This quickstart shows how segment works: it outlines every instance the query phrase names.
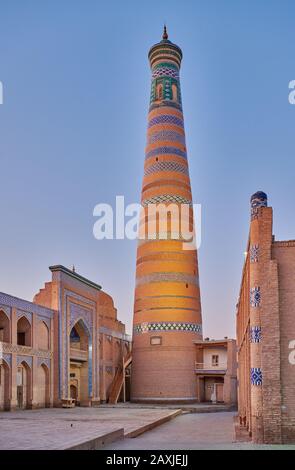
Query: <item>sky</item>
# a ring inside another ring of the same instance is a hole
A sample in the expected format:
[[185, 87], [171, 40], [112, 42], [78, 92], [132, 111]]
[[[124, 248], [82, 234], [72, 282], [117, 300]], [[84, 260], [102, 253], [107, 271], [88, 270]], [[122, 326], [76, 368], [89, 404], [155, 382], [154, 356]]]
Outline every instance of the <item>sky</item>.
[[0, 107], [0, 170], [1, 180], [0, 215], [0, 291], [30, 300], [50, 277], [48, 266], [55, 264], [75, 265], [78, 273], [100, 284], [113, 297], [120, 318], [131, 332], [135, 276], [136, 242], [128, 240], [96, 240], [93, 235], [93, 209], [97, 203], [114, 204], [116, 195], [124, 195], [126, 204], [140, 201], [150, 84], [150, 73], [147, 56], [149, 48], [161, 39], [163, 23], [167, 24], [170, 39], [183, 49], [181, 82], [189, 165], [194, 202], [202, 205], [202, 241], [199, 251], [199, 266], [204, 335], [214, 338], [235, 337], [235, 313], [249, 228], [249, 201], [251, 194], [259, 190], [265, 191], [274, 210], [274, 232], [278, 240], [295, 239], [294, 199], [295, 195], [295, 168], [294, 147], [295, 107], [288, 102], [288, 83], [295, 78], [294, 46], [295, 42], [295, 2], [291, 0], [183, 0], [140, 1], [58, 0], [0, 0], [0, 80], [3, 85], [3, 103]]

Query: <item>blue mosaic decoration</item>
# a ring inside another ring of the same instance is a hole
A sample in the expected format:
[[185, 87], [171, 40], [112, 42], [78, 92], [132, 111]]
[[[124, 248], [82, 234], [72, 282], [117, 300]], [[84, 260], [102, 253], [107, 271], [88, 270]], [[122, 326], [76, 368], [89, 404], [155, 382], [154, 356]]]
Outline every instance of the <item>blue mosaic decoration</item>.
[[21, 363], [25, 362], [31, 369], [32, 367], [32, 360], [33, 360], [32, 356], [18, 355], [17, 358], [17, 365], [18, 367]]
[[250, 263], [254, 263], [258, 262], [259, 258], [259, 245], [252, 245], [250, 248]]
[[164, 194], [165, 195], [160, 195], [149, 198], [146, 199], [142, 201], [142, 206], [144, 207], [150, 204], [167, 203], [188, 204], [191, 208], [192, 206], [192, 201], [178, 195], [174, 195]]
[[0, 311], [4, 312], [9, 319], [11, 318], [11, 308], [3, 305], [0, 305]]
[[[160, 63], [152, 69], [152, 78], [151, 91], [150, 104], [152, 104], [156, 101], [165, 102], [165, 105], [169, 105], [169, 101], [176, 103], [177, 105], [181, 105], [181, 97], [179, 77], [179, 69], [174, 65], [170, 63]], [[161, 96], [159, 96], [157, 91], [159, 84], [162, 87]], [[177, 92], [173, 94], [173, 88]]]
[[183, 145], [185, 145], [185, 137], [184, 135], [174, 131], [170, 130], [162, 130], [158, 132], [148, 136], [147, 141], [147, 145], [153, 144], [159, 141], [178, 142], [182, 144]]
[[1, 359], [5, 361], [8, 366], [11, 367], [12, 359], [12, 355], [10, 354], [8, 354], [0, 352], [0, 361]]
[[190, 332], [201, 333], [202, 329], [201, 325], [195, 323], [177, 322], [157, 322], [153, 323], [146, 323], [138, 324], [134, 326], [134, 333], [137, 334], [159, 331], [166, 331], [164, 332], [175, 331]]
[[154, 156], [158, 156], [162, 154], [165, 154], [176, 155], [186, 159], [187, 157], [186, 152], [182, 151], [178, 148], [174, 147], [168, 147], [164, 146], [166, 147], [159, 147], [150, 151], [146, 153], [146, 159], [147, 159]]
[[253, 343], [259, 343], [261, 340], [262, 339], [261, 328], [260, 326], [253, 326], [251, 327], [250, 328], [250, 342]]
[[261, 296], [260, 287], [255, 287], [250, 289], [250, 306], [254, 308], [259, 307], [260, 305], [261, 300]]
[[[53, 318], [55, 313], [54, 310], [41, 306], [25, 300], [14, 297], [4, 293], [0, 292], [0, 299], [1, 309], [6, 306], [10, 312], [12, 307], [22, 310], [22, 315], [25, 311], [31, 315], [34, 314], [38, 314], [48, 318]], [[6, 313], [8, 312], [4, 310]]]
[[262, 370], [259, 368], [251, 368], [250, 373], [251, 384], [257, 386], [261, 386], [262, 384]]
[[[70, 347], [69, 336], [72, 326], [80, 320], [83, 320], [84, 324], [87, 328], [90, 335], [89, 342], [88, 369], [88, 380], [93, 382], [96, 392], [94, 393], [98, 394], [98, 383], [96, 379], [97, 375], [95, 373], [92, 381], [92, 354], [96, 354], [96, 347], [92, 350], [93, 316], [94, 318], [96, 305], [95, 302], [86, 297], [77, 294], [70, 290], [64, 289], [63, 293], [60, 294], [58, 308], [59, 312], [59, 359], [60, 363], [59, 370], [59, 397], [68, 397], [69, 362]], [[83, 304], [87, 304], [87, 308], [71, 302], [72, 299], [83, 302]], [[60, 281], [60, 273], [53, 273], [53, 279], [59, 281]], [[67, 313], [69, 309], [70, 311], [69, 319]], [[93, 289], [89, 288], [89, 293], [91, 293]], [[92, 382], [89, 389], [92, 391]], [[73, 280], [73, 285], [75, 288], [75, 284]]]
[[157, 272], [155, 273], [151, 273], [137, 278], [136, 284], [137, 286], [145, 284], [163, 282], [177, 282], [186, 283], [194, 285], [199, 285], [199, 281], [198, 276], [179, 272]]
[[92, 352], [92, 317], [93, 313], [91, 309], [81, 307], [80, 305], [74, 303], [70, 303], [70, 328], [73, 328], [74, 325], [78, 323], [87, 333], [88, 337], [88, 390], [89, 396], [92, 396], [92, 365], [93, 361]]
[[155, 173], [162, 172], [176, 172], [181, 173], [187, 175], [189, 174], [188, 169], [188, 167], [177, 162], [173, 161], [159, 161], [146, 168], [144, 172], [144, 176], [148, 176]]
[[261, 191], [259, 191], [252, 195], [251, 200], [251, 220], [257, 219], [259, 215], [259, 209], [262, 207], [267, 207], [267, 194]]
[[51, 364], [50, 358], [42, 358], [38, 357], [37, 362], [37, 366], [39, 367], [43, 365], [45, 365], [49, 370], [50, 368], [50, 362]]
[[170, 77], [174, 78], [178, 80], [179, 78], [179, 72], [175, 66], [175, 68], [173, 67], [169, 64], [169, 66], [163, 64], [163, 66], [160, 64], [161, 65], [153, 69], [152, 74], [152, 79], [158, 78], [161, 77]]
[[174, 115], [160, 115], [162, 116], [157, 116], [151, 119], [148, 124], [148, 128], [149, 128], [155, 125], [162, 124], [172, 124], [178, 126], [182, 128], [184, 127], [184, 123], [182, 119], [179, 118]]
[[25, 317], [31, 325], [32, 321], [32, 313], [23, 311], [21, 310], [17, 310], [17, 320], [18, 320], [23, 317]]

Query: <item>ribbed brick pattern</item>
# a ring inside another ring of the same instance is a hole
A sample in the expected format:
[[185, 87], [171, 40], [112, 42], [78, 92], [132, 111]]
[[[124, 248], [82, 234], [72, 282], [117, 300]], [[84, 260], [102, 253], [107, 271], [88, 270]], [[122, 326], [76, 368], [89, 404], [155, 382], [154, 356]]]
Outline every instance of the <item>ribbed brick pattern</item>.
[[[152, 232], [153, 240], [146, 238], [139, 240], [138, 246], [134, 314], [134, 334], [131, 397], [134, 401], [196, 400], [196, 379], [194, 370], [195, 356], [195, 347], [192, 340], [202, 338], [202, 326], [197, 254], [196, 250], [183, 250], [183, 236], [176, 236], [171, 224], [164, 233], [159, 223]], [[179, 71], [182, 54], [180, 49], [165, 38], [152, 48], [149, 54], [152, 71], [152, 81], [151, 102], [148, 123], [145, 167], [141, 199], [147, 218], [148, 210], [147, 206], [151, 204], [173, 204], [179, 207], [183, 204], [189, 205], [190, 224], [193, 224], [192, 203], [181, 101]], [[157, 335], [157, 341], [152, 341], [153, 335]], [[168, 239], [161, 239], [166, 233]]]

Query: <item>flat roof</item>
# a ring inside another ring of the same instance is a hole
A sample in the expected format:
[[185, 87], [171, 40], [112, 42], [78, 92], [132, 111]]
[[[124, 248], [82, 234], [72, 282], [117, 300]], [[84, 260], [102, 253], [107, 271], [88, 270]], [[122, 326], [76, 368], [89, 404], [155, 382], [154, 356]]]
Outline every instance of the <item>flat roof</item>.
[[74, 271], [69, 269], [62, 265], [53, 265], [55, 266], [50, 266], [49, 268], [51, 272], [58, 272], [60, 271], [77, 280], [95, 289], [100, 291], [102, 288], [101, 286], [86, 278], [82, 276]]
[[235, 341], [235, 339], [228, 338], [224, 339], [226, 338], [218, 340], [213, 339], [211, 340], [196, 340], [194, 342], [193, 340], [194, 344], [203, 346], [218, 345], [225, 345], [229, 342], [231, 341]]

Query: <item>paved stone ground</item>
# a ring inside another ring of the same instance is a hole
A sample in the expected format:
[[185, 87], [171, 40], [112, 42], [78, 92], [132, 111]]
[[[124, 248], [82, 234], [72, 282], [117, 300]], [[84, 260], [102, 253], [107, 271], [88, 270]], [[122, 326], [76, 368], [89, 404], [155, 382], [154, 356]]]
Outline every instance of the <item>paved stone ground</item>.
[[83, 408], [77, 407], [70, 409], [63, 409], [59, 408], [53, 409], [31, 410], [8, 412], [0, 412], [0, 449], [55, 449], [66, 445], [70, 446], [78, 440], [82, 438], [86, 440], [123, 428], [126, 434], [169, 414], [172, 410], [152, 409], [97, 408]]
[[104, 449], [122, 450], [136, 450], [140, 449], [147, 450], [153, 450], [157, 449], [170, 450], [177, 449], [181, 450], [196, 449], [205, 449], [209, 450], [218, 449], [230, 449], [234, 450], [245, 449], [295, 449], [295, 446], [280, 446], [254, 445], [250, 443], [235, 443], [233, 433], [233, 422], [234, 412], [220, 412], [216, 413], [189, 413], [181, 415], [166, 423], [133, 439], [126, 439], [115, 442], [104, 447]]

